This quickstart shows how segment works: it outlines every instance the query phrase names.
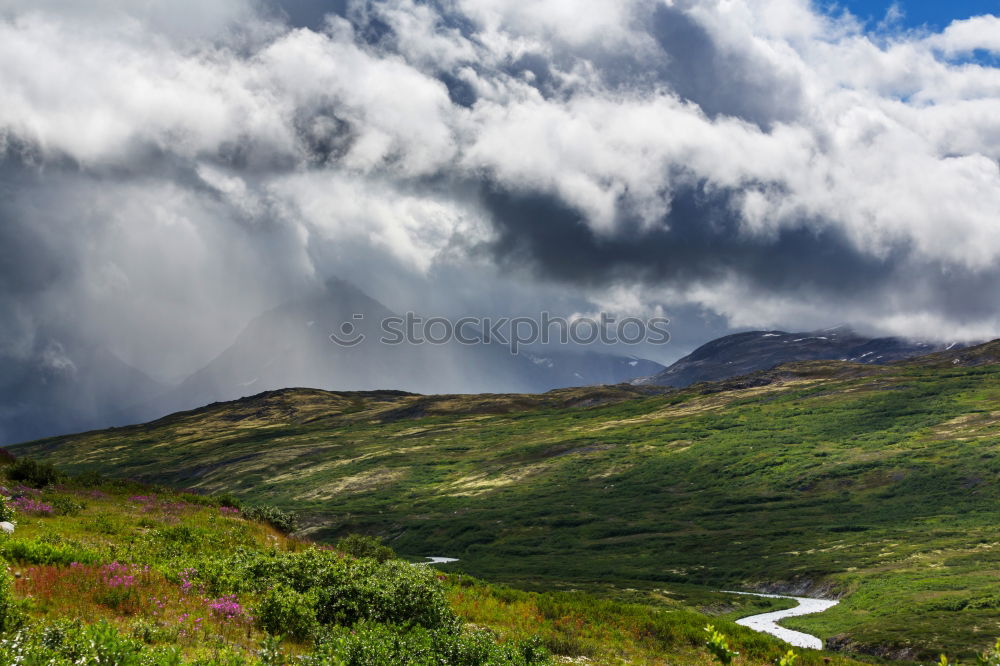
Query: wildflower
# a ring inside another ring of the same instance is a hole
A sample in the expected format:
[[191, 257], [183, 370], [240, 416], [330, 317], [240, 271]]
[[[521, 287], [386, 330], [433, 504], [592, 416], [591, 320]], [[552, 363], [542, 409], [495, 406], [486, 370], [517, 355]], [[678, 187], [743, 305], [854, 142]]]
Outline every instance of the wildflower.
[[135, 582], [135, 577], [128, 565], [115, 561], [101, 567], [102, 578], [106, 586], [112, 588], [130, 588], [134, 586]]
[[54, 510], [52, 506], [26, 496], [22, 496], [12, 501], [12, 505], [19, 511], [24, 514], [45, 515], [52, 515]]
[[184, 593], [188, 593], [193, 587], [193, 583], [191, 579], [198, 573], [194, 568], [188, 568], [181, 571], [179, 574], [181, 581], [181, 588]]
[[242, 617], [245, 611], [242, 605], [238, 603], [236, 595], [228, 595], [219, 598], [209, 603], [209, 609], [212, 616], [220, 619], [227, 620]]

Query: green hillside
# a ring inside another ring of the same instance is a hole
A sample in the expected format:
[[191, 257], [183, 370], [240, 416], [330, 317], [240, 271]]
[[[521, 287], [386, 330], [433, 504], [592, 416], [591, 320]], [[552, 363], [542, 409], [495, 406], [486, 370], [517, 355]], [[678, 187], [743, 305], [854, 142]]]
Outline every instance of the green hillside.
[[[646, 605], [603, 600], [581, 593], [528, 593], [398, 560], [388, 548], [367, 537], [349, 537], [332, 547], [289, 536], [273, 525], [287, 525], [289, 517], [273, 507], [239, 504], [231, 498], [188, 494], [126, 482], [110, 482], [91, 475], [67, 479], [24, 459], [0, 467], [0, 517], [18, 522], [14, 534], [0, 534], [0, 656], [0, 664], [26, 666], [522, 666], [562, 663], [619, 664], [718, 664], [706, 648], [706, 625], [712, 623], [741, 656], [733, 663], [760, 666], [773, 663], [788, 649], [779, 641], [732, 624], [727, 618], [766, 610], [774, 604], [764, 599], [734, 599], [715, 609], [724, 615], [709, 618], [671, 599]], [[801, 651], [797, 664], [849, 666], [860, 662], [814, 651]]]
[[95, 471], [274, 504], [300, 513], [304, 535], [325, 542], [354, 531], [376, 534], [405, 556], [458, 556], [461, 571], [528, 589], [583, 588], [609, 596], [697, 602], [706, 591], [737, 587], [843, 595], [843, 603], [824, 614], [787, 621], [839, 646], [897, 657], [926, 658], [942, 650], [965, 654], [988, 645], [1000, 632], [1000, 376], [996, 342], [985, 347], [879, 368], [832, 362], [801, 363], [727, 382], [662, 393], [631, 387], [562, 390], [543, 395], [421, 396], [391, 392], [338, 393], [301, 389], [279, 391], [171, 416], [149, 424], [36, 442], [14, 448], [17, 454], [46, 459], [74, 472]]

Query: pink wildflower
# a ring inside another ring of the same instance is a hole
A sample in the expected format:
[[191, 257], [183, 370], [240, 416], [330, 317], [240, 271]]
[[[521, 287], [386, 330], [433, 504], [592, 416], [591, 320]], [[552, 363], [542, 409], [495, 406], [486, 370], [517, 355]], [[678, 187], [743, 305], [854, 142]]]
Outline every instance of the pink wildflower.
[[212, 616], [226, 620], [230, 620], [244, 616], [245, 609], [237, 600], [236, 595], [227, 595], [213, 601], [208, 604]]

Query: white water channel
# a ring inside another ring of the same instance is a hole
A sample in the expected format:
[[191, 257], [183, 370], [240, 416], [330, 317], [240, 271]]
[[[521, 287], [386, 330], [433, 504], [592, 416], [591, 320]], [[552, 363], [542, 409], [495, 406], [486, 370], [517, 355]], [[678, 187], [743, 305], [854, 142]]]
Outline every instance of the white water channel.
[[726, 591], [730, 593], [771, 598], [779, 598], [795, 600], [799, 605], [793, 608], [754, 615], [738, 619], [736, 623], [754, 630], [770, 634], [779, 638], [796, 647], [816, 649], [823, 649], [823, 644], [821, 639], [812, 635], [784, 628], [777, 624], [780, 619], [822, 612], [834, 606], [839, 602], [835, 600], [767, 594]]

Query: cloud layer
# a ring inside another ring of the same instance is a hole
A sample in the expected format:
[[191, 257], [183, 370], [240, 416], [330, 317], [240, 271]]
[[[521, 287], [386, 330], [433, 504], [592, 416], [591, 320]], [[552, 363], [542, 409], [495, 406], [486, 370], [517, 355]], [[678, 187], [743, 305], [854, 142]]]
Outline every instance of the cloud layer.
[[161, 377], [193, 368], [223, 346], [251, 316], [337, 274], [385, 292], [428, 289], [452, 295], [455, 309], [479, 302], [496, 309], [501, 293], [569, 294], [592, 307], [696, 307], [724, 317], [730, 325], [799, 328], [844, 322], [872, 331], [938, 339], [983, 338], [1000, 335], [1000, 97], [1000, 70], [979, 54], [1000, 52], [1000, 19], [987, 15], [953, 23], [940, 33], [864, 27], [848, 14], [829, 16], [803, 0], [463, 0], [312, 3], [310, 11], [243, 0], [211, 2], [0, 1], [0, 356], [45, 361], [53, 343], [99, 343]]

